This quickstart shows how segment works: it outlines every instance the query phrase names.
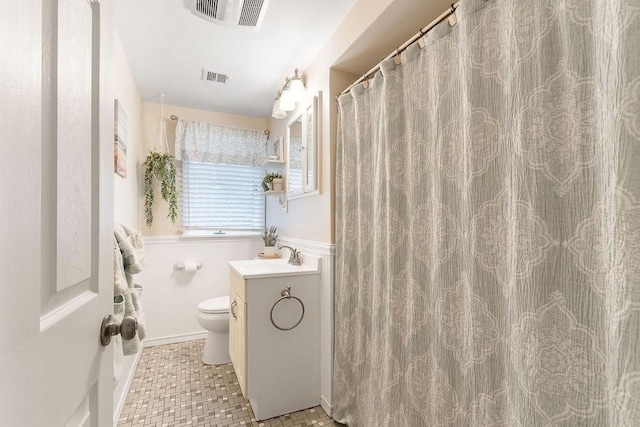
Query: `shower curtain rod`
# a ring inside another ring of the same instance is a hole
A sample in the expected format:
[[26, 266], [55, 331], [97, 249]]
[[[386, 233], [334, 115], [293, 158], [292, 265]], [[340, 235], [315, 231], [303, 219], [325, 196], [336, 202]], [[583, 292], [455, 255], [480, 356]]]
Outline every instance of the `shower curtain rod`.
[[[441, 22], [455, 14], [455, 12], [461, 1], [461, 0], [454, 3], [443, 13], [430, 23], [421, 29], [413, 36], [403, 44], [392, 52], [375, 66], [335, 97], [336, 99], [340, 96], [350, 91], [355, 86], [360, 83], [379, 70], [382, 62], [399, 55], [417, 40], [423, 36]], [[455, 20], [451, 25], [451, 26], [455, 25]]]

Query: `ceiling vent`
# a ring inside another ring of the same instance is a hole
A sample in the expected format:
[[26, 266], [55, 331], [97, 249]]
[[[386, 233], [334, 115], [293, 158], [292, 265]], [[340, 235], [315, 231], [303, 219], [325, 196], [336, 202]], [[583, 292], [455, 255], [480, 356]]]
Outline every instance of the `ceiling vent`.
[[226, 83], [227, 79], [228, 79], [228, 75], [211, 71], [204, 69], [203, 68], [202, 73], [202, 80], [207, 81], [222, 83]]
[[258, 30], [264, 17], [269, 0], [189, 0], [188, 4], [191, 12], [195, 15], [210, 22], [230, 27]]

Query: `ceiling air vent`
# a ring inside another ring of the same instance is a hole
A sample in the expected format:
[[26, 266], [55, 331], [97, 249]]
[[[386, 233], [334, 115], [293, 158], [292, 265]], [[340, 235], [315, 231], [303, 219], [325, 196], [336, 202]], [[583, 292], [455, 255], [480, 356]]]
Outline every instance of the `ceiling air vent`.
[[240, 28], [246, 28], [258, 30], [264, 17], [269, 0], [190, 0], [188, 3], [190, 11], [195, 15], [210, 22], [226, 26]]
[[203, 68], [202, 73], [202, 80], [221, 83], [226, 83], [227, 79], [228, 79], [228, 75], [220, 73], [209, 71]]

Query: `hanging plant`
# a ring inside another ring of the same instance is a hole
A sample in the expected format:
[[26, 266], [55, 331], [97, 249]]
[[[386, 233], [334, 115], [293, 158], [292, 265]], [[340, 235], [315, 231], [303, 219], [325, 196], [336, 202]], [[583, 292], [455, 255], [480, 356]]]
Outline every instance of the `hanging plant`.
[[169, 212], [168, 216], [174, 224], [177, 217], [177, 198], [175, 182], [176, 176], [176, 171], [174, 163], [174, 156], [168, 153], [163, 153], [151, 151], [143, 164], [144, 168], [144, 196], [145, 200], [144, 207], [145, 219], [147, 226], [151, 227], [153, 219], [154, 185], [153, 180], [155, 179], [159, 181], [161, 185], [161, 196], [169, 205]]

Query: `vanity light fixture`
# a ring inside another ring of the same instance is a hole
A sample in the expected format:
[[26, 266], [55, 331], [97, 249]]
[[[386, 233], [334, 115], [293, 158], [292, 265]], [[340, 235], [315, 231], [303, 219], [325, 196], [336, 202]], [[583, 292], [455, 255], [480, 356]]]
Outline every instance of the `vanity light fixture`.
[[291, 91], [293, 98], [296, 103], [300, 102], [304, 99], [305, 95], [305, 87], [301, 77], [299, 77], [298, 72], [296, 68], [294, 77], [291, 79], [290, 84], [289, 90]]
[[272, 117], [278, 119], [282, 119], [286, 118], [286, 112], [295, 110], [296, 104], [302, 101], [305, 97], [305, 87], [303, 79], [298, 73], [298, 69], [296, 69], [293, 77], [287, 77], [281, 91], [279, 91], [272, 110]]
[[272, 117], [276, 119], [283, 119], [287, 117], [287, 112], [282, 109], [281, 106], [281, 92], [278, 92], [278, 95], [274, 103], [272, 111]]
[[291, 111], [295, 109], [295, 98], [294, 100], [293, 94], [289, 88], [285, 88], [282, 93], [280, 99], [280, 106], [282, 110], [287, 111]]

